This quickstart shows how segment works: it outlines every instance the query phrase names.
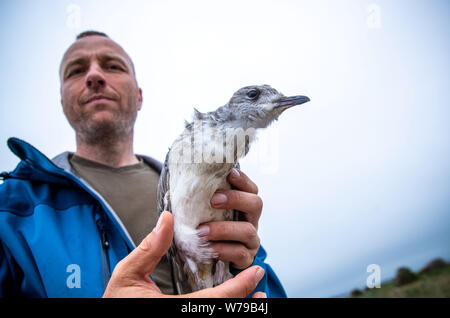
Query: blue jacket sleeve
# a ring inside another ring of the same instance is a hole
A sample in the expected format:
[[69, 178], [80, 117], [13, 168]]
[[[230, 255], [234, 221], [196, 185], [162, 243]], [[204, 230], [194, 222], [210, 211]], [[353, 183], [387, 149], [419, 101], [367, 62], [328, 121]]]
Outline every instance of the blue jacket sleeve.
[[14, 294], [14, 286], [13, 279], [8, 262], [6, 253], [3, 246], [2, 242], [0, 240], [0, 298], [11, 296]]
[[[261, 245], [255, 257], [254, 261], [252, 265], [257, 265], [263, 268], [265, 272], [265, 274], [253, 292], [248, 296], [251, 297], [255, 292], [260, 291], [265, 292], [268, 298], [287, 298], [286, 293], [281, 283], [273, 270], [270, 265], [264, 262], [267, 256], [267, 253]], [[232, 268], [232, 274], [235, 275], [242, 271]]]

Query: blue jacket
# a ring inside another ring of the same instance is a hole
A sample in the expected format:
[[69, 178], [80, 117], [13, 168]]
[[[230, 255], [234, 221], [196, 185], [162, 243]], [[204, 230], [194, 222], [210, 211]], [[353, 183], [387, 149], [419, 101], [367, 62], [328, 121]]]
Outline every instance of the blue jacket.
[[[69, 162], [69, 153], [65, 152], [51, 160], [31, 145], [17, 138], [9, 138], [8, 147], [22, 160], [12, 172], [2, 172], [1, 177], [5, 180], [0, 186], [0, 297], [13, 296], [38, 297], [101, 297], [116, 264], [133, 250], [135, 246], [123, 224], [105, 200], [87, 183], [73, 174]], [[265, 269], [266, 274], [254, 291], [265, 291], [268, 297], [286, 297], [285, 291], [270, 266], [264, 262], [267, 255], [261, 246], [253, 262]], [[160, 164], [151, 158], [143, 158], [152, 166], [160, 170]]]

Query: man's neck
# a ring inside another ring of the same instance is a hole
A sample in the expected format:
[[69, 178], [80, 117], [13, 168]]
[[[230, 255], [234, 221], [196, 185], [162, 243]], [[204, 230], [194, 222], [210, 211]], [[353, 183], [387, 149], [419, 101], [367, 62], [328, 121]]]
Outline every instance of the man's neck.
[[75, 153], [76, 155], [92, 161], [116, 168], [138, 163], [139, 161], [134, 154], [133, 147], [133, 135], [123, 140], [118, 140], [111, 142], [95, 144], [95, 145], [85, 143], [79, 136], [76, 137], [77, 149]]

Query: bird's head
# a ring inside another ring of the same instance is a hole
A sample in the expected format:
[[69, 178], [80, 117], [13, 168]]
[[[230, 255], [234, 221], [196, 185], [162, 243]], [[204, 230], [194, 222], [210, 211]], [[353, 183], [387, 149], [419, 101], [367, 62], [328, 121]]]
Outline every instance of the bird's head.
[[231, 127], [254, 128], [266, 128], [284, 112], [288, 108], [308, 102], [310, 99], [305, 96], [293, 96], [287, 97], [268, 85], [261, 85], [259, 86], [247, 86], [242, 88], [235, 92], [227, 104], [221, 107], [214, 112], [214, 117]]

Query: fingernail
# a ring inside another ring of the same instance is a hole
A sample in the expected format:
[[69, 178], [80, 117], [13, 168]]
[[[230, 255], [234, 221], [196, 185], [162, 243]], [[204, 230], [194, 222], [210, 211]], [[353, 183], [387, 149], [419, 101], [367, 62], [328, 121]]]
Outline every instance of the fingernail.
[[260, 267], [256, 270], [255, 275], [255, 279], [258, 284], [259, 282], [263, 277], [264, 275], [264, 270]]
[[197, 230], [198, 237], [199, 236], [207, 236], [209, 234], [210, 230], [209, 226], [207, 225], [204, 225], [200, 226]]
[[153, 230], [153, 231], [157, 233], [159, 230], [161, 226], [162, 222], [163, 215], [161, 214], [159, 217], [159, 218], [155, 227]]
[[230, 173], [232, 178], [238, 178], [240, 177], [240, 173], [239, 172], [236, 168], [232, 168]]
[[212, 198], [211, 203], [214, 205], [220, 205], [226, 203], [227, 199], [227, 196], [224, 194], [220, 193], [216, 193]]
[[267, 298], [267, 294], [263, 292], [258, 292], [257, 294], [256, 292], [253, 298]]

